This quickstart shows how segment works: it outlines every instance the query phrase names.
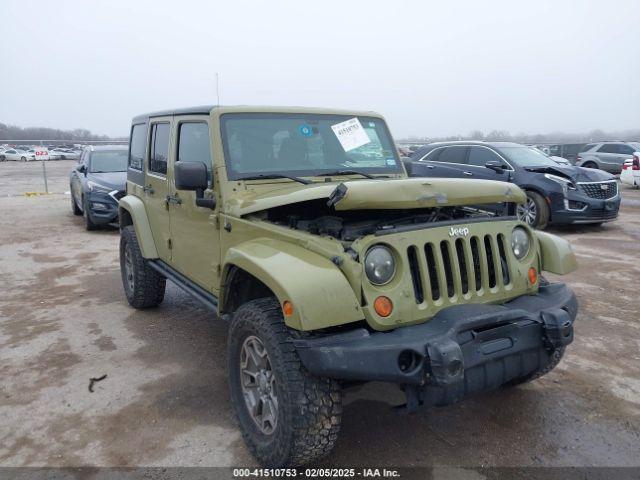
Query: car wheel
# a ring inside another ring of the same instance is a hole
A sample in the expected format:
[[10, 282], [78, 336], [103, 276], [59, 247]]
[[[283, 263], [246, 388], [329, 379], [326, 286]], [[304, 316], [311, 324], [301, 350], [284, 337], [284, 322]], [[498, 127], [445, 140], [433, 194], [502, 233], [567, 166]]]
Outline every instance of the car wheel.
[[544, 198], [540, 194], [530, 191], [526, 191], [527, 198], [524, 204], [519, 204], [517, 207], [517, 215], [518, 219], [535, 228], [543, 229], [547, 226], [549, 219], [549, 207]]
[[336, 443], [340, 428], [342, 403], [341, 390], [336, 381], [311, 375], [303, 366], [291, 341], [291, 333], [284, 323], [280, 305], [275, 298], [262, 298], [248, 302], [240, 307], [233, 315], [228, 338], [228, 368], [231, 402], [243, 436], [248, 448], [262, 466], [271, 468], [292, 467], [309, 463], [329, 453]]
[[6, 161], [6, 157], [4, 155], [0, 155], [0, 161]]
[[598, 165], [595, 162], [589, 161], [581, 165], [582, 167], [587, 168], [594, 169], [598, 169]]
[[66, 160], [66, 158], [63, 154], [62, 156], [61, 154], [60, 159], [65, 160]]
[[131, 306], [138, 309], [143, 309], [157, 306], [163, 301], [166, 288], [166, 278], [150, 267], [142, 255], [133, 225], [128, 225], [121, 230], [120, 247], [120, 262], [121, 276], [126, 297]]
[[87, 231], [92, 231], [98, 229], [98, 225], [94, 223], [90, 216], [88, 202], [84, 200], [83, 205], [83, 212], [85, 223], [85, 227]]
[[27, 158], [23, 156], [22, 158], [21, 156], [21, 161], [26, 162], [27, 160]]
[[71, 193], [70, 198], [71, 196], [71, 201], [72, 211], [74, 215], [79, 216], [83, 214], [82, 210], [78, 207], [77, 203], [74, 196], [72, 192]]

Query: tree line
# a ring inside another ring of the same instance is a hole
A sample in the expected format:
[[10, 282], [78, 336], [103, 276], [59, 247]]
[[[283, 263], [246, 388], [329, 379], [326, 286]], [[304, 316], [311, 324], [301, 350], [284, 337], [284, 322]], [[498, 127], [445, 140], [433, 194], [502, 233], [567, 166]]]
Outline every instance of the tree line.
[[0, 123], [0, 140], [29, 140], [33, 141], [42, 140], [61, 140], [76, 141], [80, 143], [87, 141], [99, 141], [122, 140], [122, 138], [114, 138], [104, 135], [93, 134], [90, 130], [84, 129], [63, 130], [59, 129], [40, 127], [30, 127], [24, 128], [8, 124]]
[[458, 135], [439, 137], [428, 137], [410, 136], [406, 138], [397, 140], [401, 143], [424, 143], [440, 141], [468, 140], [491, 141], [504, 141], [529, 144], [577, 143], [587, 143], [610, 140], [633, 141], [640, 141], [640, 129], [619, 131], [605, 131], [596, 129], [589, 132], [572, 134], [573, 133], [555, 132], [544, 134], [529, 134], [521, 133], [513, 134], [504, 130], [493, 130], [486, 133], [480, 130], [473, 131], [466, 135]]

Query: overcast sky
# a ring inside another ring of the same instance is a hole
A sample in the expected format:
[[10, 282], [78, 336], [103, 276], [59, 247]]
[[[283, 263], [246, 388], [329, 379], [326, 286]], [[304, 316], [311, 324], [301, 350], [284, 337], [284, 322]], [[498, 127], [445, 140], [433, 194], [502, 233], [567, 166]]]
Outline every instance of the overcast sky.
[[220, 72], [221, 104], [298, 105], [376, 110], [386, 116], [395, 137], [465, 134], [474, 129], [532, 133], [559, 131], [621, 130], [640, 126], [640, 1], [424, 1], [324, 0], [216, 1], [50, 1], [0, 0], [0, 122], [24, 126], [43, 126], [66, 129], [87, 128], [99, 134], [127, 135], [132, 115], [165, 108], [216, 103], [215, 73]]

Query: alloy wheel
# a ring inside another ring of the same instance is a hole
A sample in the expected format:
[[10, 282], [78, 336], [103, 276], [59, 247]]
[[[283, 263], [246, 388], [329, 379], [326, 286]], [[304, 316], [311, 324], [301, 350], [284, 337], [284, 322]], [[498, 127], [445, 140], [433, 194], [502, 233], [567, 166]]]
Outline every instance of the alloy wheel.
[[273, 433], [277, 425], [278, 411], [278, 401], [276, 387], [276, 381], [268, 354], [261, 340], [255, 336], [248, 336], [243, 343], [240, 355], [240, 376], [242, 391], [249, 414], [260, 431], [267, 435]]
[[130, 293], [134, 293], [135, 282], [133, 262], [132, 258], [131, 247], [128, 242], [124, 251], [124, 271], [125, 275], [126, 285]]
[[519, 204], [517, 208], [517, 217], [529, 225], [534, 225], [536, 220], [537, 214], [537, 208], [533, 199], [528, 197], [524, 204]]

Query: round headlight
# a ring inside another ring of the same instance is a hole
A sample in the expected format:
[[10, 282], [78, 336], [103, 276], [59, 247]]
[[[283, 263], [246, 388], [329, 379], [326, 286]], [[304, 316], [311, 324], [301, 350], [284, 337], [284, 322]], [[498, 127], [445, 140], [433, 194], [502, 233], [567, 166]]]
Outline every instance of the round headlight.
[[393, 255], [388, 248], [379, 245], [370, 248], [365, 257], [365, 273], [370, 282], [376, 285], [382, 285], [391, 281], [395, 273], [396, 266]]
[[530, 248], [530, 243], [529, 236], [525, 229], [521, 227], [515, 227], [512, 232], [511, 239], [511, 247], [513, 252], [515, 256], [518, 260], [522, 260], [528, 253]]

